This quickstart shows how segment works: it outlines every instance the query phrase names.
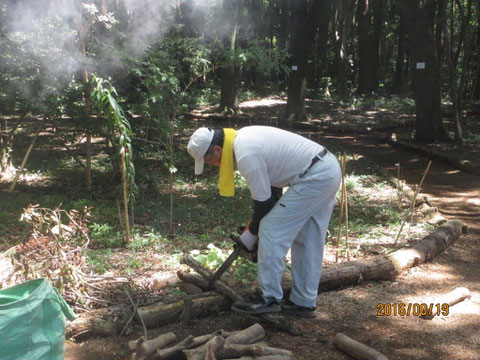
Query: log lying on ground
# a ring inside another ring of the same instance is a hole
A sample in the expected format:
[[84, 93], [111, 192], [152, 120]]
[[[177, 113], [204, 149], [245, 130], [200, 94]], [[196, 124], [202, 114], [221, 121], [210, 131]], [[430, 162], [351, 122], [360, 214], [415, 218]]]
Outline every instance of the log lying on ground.
[[184, 350], [183, 353], [186, 356], [187, 360], [198, 360], [211, 359], [215, 359], [215, 352], [222, 348], [224, 343], [225, 343], [225, 339], [221, 336], [215, 336], [210, 340], [199, 348], [191, 350]]
[[432, 302], [433, 306], [432, 312], [431, 314], [423, 315], [421, 317], [429, 320], [433, 319], [438, 313], [439, 308], [435, 305], [439, 303], [440, 311], [445, 310], [441, 307], [446, 305], [443, 304], [448, 304], [448, 309], [458, 303], [471, 298], [470, 290], [464, 287], [463, 287], [459, 287]]
[[268, 355], [266, 356], [255, 357], [247, 356], [243, 356], [239, 358], [225, 359], [223, 360], [294, 360], [294, 358], [293, 356], [283, 355]]
[[155, 338], [154, 339], [146, 340], [143, 338], [138, 339], [137, 341], [129, 342], [129, 347], [135, 349], [136, 360], [144, 360], [146, 359], [156, 352], [158, 348], [162, 348], [176, 341], [176, 335], [172, 332], [167, 332], [169, 333], [162, 334]]
[[156, 358], [164, 360], [169, 359], [174, 359], [180, 356], [183, 350], [195, 348], [200, 346], [206, 343], [216, 336], [221, 336], [224, 338], [234, 335], [237, 332], [228, 332], [223, 330], [219, 330], [211, 334], [208, 334], [196, 337], [193, 337], [192, 334], [179, 343], [171, 347], [162, 349], [158, 349], [156, 354]]
[[255, 343], [263, 339], [265, 335], [265, 331], [260, 324], [256, 323], [248, 328], [238, 332], [228, 337], [227, 338], [225, 343], [228, 345], [231, 344], [250, 344]]
[[[430, 234], [410, 248], [402, 249], [386, 256], [376, 257], [372, 259], [344, 262], [334, 266], [330, 266], [323, 269], [318, 291], [325, 291], [345, 286], [354, 285], [364, 281], [392, 280], [398, 274], [405, 270], [431, 260], [452, 244], [462, 233], [465, 229], [462, 223], [457, 220], [449, 220]], [[291, 288], [291, 282], [288, 280], [283, 283], [285, 289]]]
[[455, 167], [462, 170], [472, 174], [480, 175], [480, 165], [478, 162], [476, 163], [466, 160], [461, 160], [454, 156], [450, 156], [446, 154], [438, 153], [432, 150], [407, 142], [395, 139], [396, 138], [392, 136], [388, 138], [388, 143], [394, 146], [398, 146], [420, 153], [429, 157], [435, 159], [446, 162]]
[[[363, 281], [391, 280], [399, 273], [406, 269], [410, 268], [431, 260], [454, 242], [461, 234], [465, 230], [461, 222], [456, 220], [450, 220], [410, 248], [399, 250], [387, 256], [376, 257], [368, 260], [346, 262], [324, 268], [319, 286], [319, 291], [325, 291], [341, 287], [358, 284]], [[76, 337], [82, 333], [85, 337], [90, 335], [101, 336], [119, 334], [130, 317], [131, 313], [126, 310], [113, 312], [109, 309], [101, 309], [82, 314], [75, 320], [67, 323], [67, 338]], [[136, 309], [148, 327], [162, 326], [177, 320], [181, 315], [184, 305], [183, 300], [172, 304], [165, 304], [159, 303]], [[229, 308], [229, 304], [224, 302], [223, 296], [207, 296], [193, 299], [191, 310], [193, 316], [198, 316]], [[286, 293], [290, 290], [292, 285], [291, 280], [286, 280], [282, 284]], [[240, 293], [242, 297], [245, 293]]]
[[293, 359], [293, 353], [288, 350], [270, 347], [263, 343], [256, 342], [263, 339], [265, 335], [265, 331], [260, 324], [257, 323], [243, 330], [235, 332], [227, 332], [223, 330], [195, 338], [189, 336], [181, 342], [169, 348], [157, 350], [155, 359], [171, 360], [177, 358], [185, 358], [188, 360], [202, 360], [206, 359], [217, 360], [235, 358], [268, 359]]
[[[205, 268], [197, 261], [190, 256], [186, 255], [182, 257], [181, 262], [189, 266], [199, 273], [205, 280], [210, 278], [214, 275], [211, 271]], [[241, 300], [241, 297], [230, 287], [220, 280], [216, 280], [212, 285], [219, 293], [224, 295], [233, 301]]]
[[349, 337], [342, 333], [337, 333], [334, 338], [333, 343], [336, 347], [350, 355], [354, 358], [360, 360], [389, 360], [386, 356], [372, 348], [365, 345]]
[[193, 284], [200, 288], [204, 291], [206, 291], [210, 289], [210, 287], [207, 280], [206, 280], [200, 276], [192, 273], [188, 273], [181, 271], [177, 271], [177, 275], [179, 279], [180, 279], [184, 282]]
[[[99, 337], [120, 334], [131, 315], [131, 310], [127, 309], [115, 309], [106, 308], [91, 311], [81, 314], [73, 322], [67, 322], [66, 329], [66, 338], [79, 338], [83, 339], [93, 336]], [[184, 308], [184, 300], [169, 304], [157, 303], [136, 309], [140, 317], [141, 316], [147, 328], [151, 328], [168, 324], [177, 321], [181, 315]], [[229, 309], [229, 304], [224, 303], [222, 295], [214, 295], [210, 293], [202, 297], [193, 298], [190, 307], [190, 316], [197, 317], [223, 310]]]

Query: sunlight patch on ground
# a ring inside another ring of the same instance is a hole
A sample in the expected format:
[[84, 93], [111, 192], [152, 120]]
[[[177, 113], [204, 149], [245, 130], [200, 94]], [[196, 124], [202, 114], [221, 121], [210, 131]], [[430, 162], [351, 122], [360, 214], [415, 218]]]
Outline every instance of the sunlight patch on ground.
[[472, 199], [467, 199], [466, 202], [471, 204], [478, 205], [480, 206], [480, 199], [476, 198], [470, 198]]
[[263, 98], [265, 99], [253, 100], [245, 101], [239, 104], [240, 109], [241, 108], [253, 108], [261, 106], [272, 106], [285, 104], [287, 103], [285, 99], [277, 98]]
[[[34, 184], [43, 184], [47, 183], [51, 178], [41, 172], [29, 173], [25, 173], [25, 169], [23, 174], [18, 178], [18, 183]], [[13, 167], [9, 167], [8, 169], [0, 174], [0, 181], [10, 183], [13, 181], [17, 173], [18, 169]]]

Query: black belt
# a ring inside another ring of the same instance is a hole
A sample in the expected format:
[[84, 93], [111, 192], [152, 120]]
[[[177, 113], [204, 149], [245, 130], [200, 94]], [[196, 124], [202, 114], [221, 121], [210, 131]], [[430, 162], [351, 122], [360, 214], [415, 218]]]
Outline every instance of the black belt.
[[305, 172], [300, 175], [300, 177], [303, 177], [309, 169], [313, 167], [316, 163], [328, 153], [328, 151], [325, 147], [322, 151], [313, 158], [309, 166], [305, 171]]
[[307, 169], [308, 170], [317, 162], [322, 158], [328, 153], [328, 151], [325, 147], [318, 155], [313, 158], [310, 165]]

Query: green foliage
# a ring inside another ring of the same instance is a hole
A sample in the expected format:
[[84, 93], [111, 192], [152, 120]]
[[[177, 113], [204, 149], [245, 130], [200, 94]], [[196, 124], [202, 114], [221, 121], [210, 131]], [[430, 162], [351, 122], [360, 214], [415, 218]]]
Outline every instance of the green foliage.
[[105, 250], [86, 251], [84, 252], [87, 258], [87, 261], [94, 271], [95, 271], [99, 274], [102, 274], [106, 272], [110, 269], [110, 265], [108, 260], [112, 254], [112, 249], [103, 249]]
[[241, 64], [245, 70], [250, 70], [254, 69], [258, 72], [260, 72], [267, 77], [272, 74], [277, 74], [282, 73], [289, 74], [291, 70], [286, 60], [289, 55], [288, 52], [277, 47], [272, 47], [268, 45], [267, 41], [258, 39], [254, 39], [250, 41], [246, 47], [238, 49], [231, 53], [230, 61]]
[[205, 267], [211, 270], [214, 270], [222, 264], [229, 255], [223, 250], [215, 246], [215, 245], [211, 243], [206, 247], [209, 249], [209, 253], [203, 254], [198, 250], [194, 250], [190, 251], [190, 255]]
[[111, 248], [118, 247], [122, 246], [123, 242], [122, 235], [118, 231], [116, 227], [108, 223], [102, 223], [94, 222], [89, 226], [90, 232], [90, 237], [96, 246], [101, 246], [107, 248]]
[[119, 154], [125, 157], [128, 187], [130, 188], [129, 195], [131, 196], [136, 192], [135, 175], [135, 168], [133, 162], [132, 137], [132, 130], [130, 124], [116, 98], [118, 95], [115, 89], [108, 80], [93, 76], [93, 79], [96, 84], [91, 94], [91, 99], [93, 104], [98, 109], [99, 113], [105, 116], [107, 120], [107, 130], [113, 137], [117, 138], [119, 150]]

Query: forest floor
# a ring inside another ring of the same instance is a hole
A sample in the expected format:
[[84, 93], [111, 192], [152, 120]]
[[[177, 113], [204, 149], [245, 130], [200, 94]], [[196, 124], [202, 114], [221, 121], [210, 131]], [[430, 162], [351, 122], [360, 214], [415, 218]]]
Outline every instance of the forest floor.
[[[391, 360], [417, 359], [470, 360], [480, 359], [480, 235], [480, 176], [468, 174], [440, 161], [434, 161], [421, 191], [429, 200], [447, 218], [459, 219], [469, 226], [470, 234], [461, 236], [452, 246], [432, 261], [401, 274], [394, 282], [367, 283], [339, 290], [320, 293], [318, 299], [318, 316], [314, 319], [295, 319], [296, 325], [304, 331], [304, 336], [291, 336], [267, 327], [267, 341], [270, 345], [290, 349], [296, 354], [296, 359], [349, 359], [350, 357], [338, 351], [331, 343], [336, 332], [342, 332], [382, 352]], [[401, 168], [401, 178], [413, 187], [419, 183], [428, 161], [425, 156], [400, 148], [394, 148], [378, 140], [386, 133], [373, 131], [369, 134], [360, 134], [366, 126], [376, 127], [395, 126], [399, 129], [407, 127], [406, 117], [390, 112], [376, 111], [356, 111], [354, 116], [335, 110], [334, 104], [327, 102], [308, 105], [312, 118], [324, 117], [337, 120], [343, 127], [342, 131], [329, 131], [328, 127], [319, 132], [303, 132], [302, 134], [320, 142], [340, 147], [348, 154], [366, 156], [396, 176], [399, 163]], [[467, 287], [472, 292], [472, 298], [452, 307], [448, 316], [437, 317], [430, 321], [411, 316], [377, 316], [377, 303], [428, 303], [459, 286]], [[189, 334], [202, 334], [221, 328], [230, 330], [244, 328], [251, 324], [252, 320], [230, 312], [213, 317], [194, 320], [190, 326], [175, 324], [156, 330], [155, 334], [170, 331], [176, 332], [180, 338]], [[76, 360], [98, 358], [113, 359], [120, 355], [118, 344], [127, 342], [124, 338], [116, 337], [103, 339], [93, 339], [81, 344], [67, 344], [67, 360]], [[252, 116], [251, 124], [271, 124], [269, 118], [274, 123], [284, 109], [284, 103], [274, 100], [266, 103], [245, 102], [242, 110]], [[476, 162], [480, 159], [478, 146], [466, 155]], [[372, 123], [365, 125], [365, 118]], [[141, 335], [137, 333], [130, 338]]]
[[[362, 284], [338, 290], [320, 293], [317, 301], [318, 315], [313, 319], [292, 319], [303, 332], [303, 336], [291, 336], [266, 326], [266, 341], [269, 345], [293, 350], [297, 360], [312, 359], [351, 359], [331, 345], [334, 335], [340, 331], [382, 352], [391, 360], [415, 359], [480, 360], [480, 246], [480, 176], [466, 173], [440, 161], [434, 160], [421, 191], [428, 197], [431, 206], [437, 207], [442, 215], [449, 219], [459, 219], [470, 228], [469, 234], [461, 236], [453, 245], [431, 262], [414, 268], [400, 275], [396, 280]], [[410, 117], [396, 112], [379, 109], [347, 109], [329, 101], [307, 101], [307, 109], [312, 118], [311, 123], [322, 130], [297, 131], [303, 135], [325, 145], [330, 149], [340, 149], [355, 159], [366, 158], [397, 176], [399, 163], [401, 178], [413, 187], [419, 183], [428, 161], [425, 156], [386, 144], [378, 140], [390, 133], [374, 130], [390, 126], [399, 131], [408, 130]], [[378, 303], [431, 303], [440, 296], [460, 286], [468, 287], [472, 295], [471, 299], [451, 307], [449, 315], [437, 317], [430, 321], [413, 316], [377, 316]], [[93, 338], [81, 343], [67, 341], [66, 360], [119, 359], [130, 359], [127, 342], [142, 335], [142, 328], [136, 328], [127, 337], [113, 336], [105, 338]], [[229, 312], [223, 312], [206, 318], [195, 319], [188, 325], [175, 324], [149, 330], [149, 338], [167, 331], [174, 331], [180, 339], [190, 334], [197, 335], [208, 333], [221, 328], [228, 330], [242, 329], [252, 324], [254, 320]], [[250, 118], [230, 125], [239, 127], [249, 124], [261, 124], [274, 125], [284, 111], [285, 101], [275, 98], [262, 101], [251, 101], [242, 103], [242, 112]], [[476, 153], [470, 160], [477, 161], [480, 157], [478, 142], [473, 142], [469, 151], [457, 154], [462, 159]], [[215, 123], [206, 121], [207, 126]]]

